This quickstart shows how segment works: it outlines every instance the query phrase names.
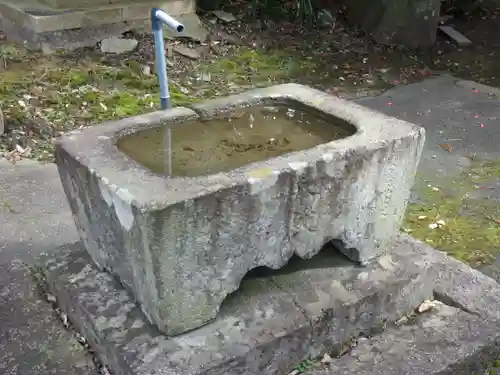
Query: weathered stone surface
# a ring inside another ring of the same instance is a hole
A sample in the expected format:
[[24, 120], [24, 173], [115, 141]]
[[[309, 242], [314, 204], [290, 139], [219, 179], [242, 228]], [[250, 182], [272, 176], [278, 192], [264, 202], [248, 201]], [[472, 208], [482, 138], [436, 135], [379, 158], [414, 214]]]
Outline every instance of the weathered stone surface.
[[471, 268], [467, 265], [434, 249], [423, 243], [414, 239], [407, 235], [401, 234], [394, 245], [408, 252], [416, 253], [421, 255], [420, 260], [416, 261], [416, 266], [423, 266], [424, 263], [432, 263], [437, 273], [437, 281], [434, 287], [434, 291], [436, 295], [450, 305], [455, 305], [461, 308], [461, 309], [486, 318], [500, 321], [500, 284], [491, 278], [479, 271]]
[[184, 31], [181, 33], [170, 29], [166, 24], [163, 31], [165, 38], [181, 39], [186, 39], [198, 42], [203, 43], [207, 40], [209, 34], [208, 30], [196, 13], [187, 13], [181, 14], [175, 17], [180, 23], [182, 23], [185, 27]]
[[[166, 122], [178, 127], [181, 121], [198, 116], [192, 110], [180, 108], [122, 120], [70, 133], [57, 144], [56, 159], [65, 191], [68, 197], [78, 229], [87, 249], [97, 264], [115, 274], [133, 293], [150, 319], [164, 332], [175, 334], [201, 326], [214, 318], [224, 298], [236, 289], [245, 274], [257, 266], [279, 269], [295, 254], [303, 258], [313, 257], [331, 238], [342, 241], [344, 250], [353, 260], [365, 262], [383, 253], [398, 231], [423, 145], [424, 133], [420, 128], [303, 86], [287, 84], [202, 103], [193, 107], [202, 119], [241, 106], [282, 101], [294, 102], [342, 120], [358, 129], [355, 135], [309, 149], [241, 167], [231, 172], [191, 178], [166, 178], [152, 173], [121, 153], [114, 144], [117, 134], [135, 132], [146, 127], [157, 127]], [[255, 171], [270, 171], [264, 175], [255, 176]]]
[[254, 271], [250, 278], [244, 280], [239, 290], [225, 301], [216, 320], [205, 327], [171, 338], [165, 337], [152, 327], [127, 293], [107, 273], [98, 271], [83, 247], [62, 247], [47, 265], [47, 280], [60, 305], [81, 332], [95, 347], [103, 360], [115, 374], [196, 374], [225, 375], [229, 374], [270, 375], [286, 374], [303, 359], [313, 356], [342, 343], [362, 332], [370, 332], [409, 313], [424, 300], [431, 298], [435, 274], [428, 263], [422, 262], [415, 266], [421, 254], [409, 252], [401, 255], [398, 250], [363, 267], [357, 266], [330, 247], [310, 260], [294, 261], [271, 275]]
[[40, 298], [38, 294], [37, 287], [33, 282], [31, 273], [27, 266], [18, 260], [0, 266], [0, 374], [5, 375], [59, 375], [63, 374], [82, 375], [99, 375], [88, 353], [64, 327], [61, 321], [57, 318], [51, 305]]
[[[336, 257], [322, 253], [316, 256], [310, 261], [304, 261], [304, 268], [288, 274], [273, 277], [272, 281], [293, 298], [311, 322], [313, 333], [309, 352], [313, 358], [351, 340], [359, 335], [381, 330], [389, 322], [393, 322], [410, 312], [424, 300], [432, 298], [436, 271], [429, 268], [429, 264], [421, 263], [421, 255], [408, 253], [402, 256], [397, 251], [390, 255], [385, 255], [363, 268], [356, 267]], [[412, 267], [416, 263], [420, 263], [418, 266]]]
[[236, 21], [238, 19], [231, 13], [229, 13], [221, 10], [217, 10], [212, 12], [218, 19], [224, 22], [228, 23]]
[[135, 39], [128, 39], [113, 37], [102, 39], [100, 48], [102, 53], [107, 53], [120, 54], [133, 51], [137, 46], [139, 42]]
[[174, 46], [173, 51], [181, 55], [189, 58], [193, 60], [198, 60], [201, 56], [201, 55], [196, 49], [183, 46]]
[[59, 254], [48, 267], [48, 282], [60, 305], [81, 332], [98, 351], [105, 364], [117, 374], [151, 375], [156, 374], [182, 375], [187, 374], [267, 374], [286, 373], [290, 366], [303, 360], [307, 354], [311, 331], [309, 322], [291, 298], [266, 279], [255, 279], [243, 284], [238, 294], [228, 299], [216, 321], [204, 327], [177, 337], [167, 338], [151, 326], [126, 292], [107, 273], [98, 271], [84, 249], [61, 248]]
[[77, 6], [69, 0], [54, 0], [52, 6], [41, 0], [23, 0], [15, 1], [0, 1], [0, 29], [4, 32], [8, 39], [20, 41], [31, 48], [41, 49], [45, 53], [52, 53], [59, 49], [66, 49], [70, 50], [87, 46], [93, 46], [101, 40], [109, 37], [121, 35], [124, 31], [135, 30], [142, 32], [147, 32], [151, 30], [150, 12], [152, 7], [166, 6], [170, 15], [175, 17], [188, 14], [193, 18], [197, 18], [195, 13], [196, 5], [194, 0], [169, 0], [165, 3], [159, 3], [153, 0], [146, 0], [135, 2], [131, 2], [124, 0], [117, 1], [87, 0]]
[[439, 30], [450, 39], [453, 43], [459, 47], [465, 47], [473, 45], [472, 41], [458, 31], [454, 28], [450, 26], [446, 26], [442, 25], [444, 26], [439, 26]]
[[431, 46], [435, 42], [440, 13], [441, 0], [347, 0], [343, 0], [347, 8], [347, 15], [351, 22], [360, 25], [377, 43], [390, 45], [399, 44], [407, 46], [411, 48]]
[[378, 336], [368, 339], [359, 340], [357, 345], [350, 353], [334, 361], [326, 368], [305, 373], [311, 375], [348, 375], [352, 374], [363, 375], [449, 375], [464, 374], [475, 375], [491, 373], [484, 371], [500, 356], [500, 330], [497, 321], [482, 318], [444, 304], [438, 304], [435, 309], [421, 315], [412, 323], [391, 329]]

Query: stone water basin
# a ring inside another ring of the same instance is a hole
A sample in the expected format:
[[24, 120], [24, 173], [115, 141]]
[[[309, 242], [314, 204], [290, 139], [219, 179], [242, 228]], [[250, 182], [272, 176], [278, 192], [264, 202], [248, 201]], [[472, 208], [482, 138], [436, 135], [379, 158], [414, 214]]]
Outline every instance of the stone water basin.
[[[215, 318], [224, 299], [237, 289], [245, 274], [256, 267], [282, 268], [294, 254], [301, 258], [311, 258], [329, 241], [334, 240], [349, 258], [362, 263], [382, 254], [399, 230], [424, 143], [424, 129], [301, 85], [285, 84], [200, 103], [189, 108], [177, 108], [125, 119], [67, 133], [56, 145], [56, 161], [80, 236], [95, 263], [115, 276], [133, 295], [150, 321], [167, 335], [175, 335], [200, 327]], [[165, 177], [163, 139], [165, 124], [172, 128], [173, 176]]]

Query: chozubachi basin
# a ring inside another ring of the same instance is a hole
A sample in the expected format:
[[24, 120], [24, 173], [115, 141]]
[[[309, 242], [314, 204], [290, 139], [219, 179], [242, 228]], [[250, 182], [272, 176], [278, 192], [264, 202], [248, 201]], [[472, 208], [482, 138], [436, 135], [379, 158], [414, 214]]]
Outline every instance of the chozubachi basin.
[[[424, 143], [424, 129], [302, 85], [284, 84], [199, 103], [187, 108], [177, 108], [124, 119], [70, 132], [60, 139], [56, 147], [56, 161], [81, 239], [96, 264], [116, 277], [132, 294], [149, 320], [167, 335], [177, 335], [204, 325], [215, 318], [224, 299], [237, 289], [244, 276], [256, 267], [281, 268], [294, 256], [312, 258], [327, 242], [332, 241], [353, 261], [364, 263], [386, 252], [399, 230]], [[172, 130], [172, 176], [165, 175], [165, 154], [163, 134], [167, 125]]]

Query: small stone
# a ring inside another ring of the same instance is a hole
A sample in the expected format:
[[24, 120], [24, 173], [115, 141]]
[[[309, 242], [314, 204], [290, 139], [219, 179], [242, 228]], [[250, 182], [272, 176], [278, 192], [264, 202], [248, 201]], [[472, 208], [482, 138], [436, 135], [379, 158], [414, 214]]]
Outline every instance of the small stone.
[[206, 82], [210, 82], [211, 80], [211, 76], [210, 72], [203, 72], [200, 77], [202, 81]]
[[449, 38], [450, 38], [453, 43], [459, 47], [464, 47], [469, 46], [473, 44], [471, 40], [466, 37], [451, 26], [439, 26], [439, 30], [445, 35]]
[[199, 52], [194, 49], [181, 46], [175, 46], [173, 49], [174, 52], [191, 59], [194, 60], [196, 60], [200, 58], [201, 56]]
[[176, 19], [185, 26], [184, 31], [180, 33], [175, 31], [172, 31], [169, 27], [165, 25], [164, 30], [164, 37], [168, 39], [187, 39], [202, 43], [206, 41], [209, 33], [205, 26], [198, 16], [194, 13], [188, 13], [176, 16]]
[[124, 39], [115, 37], [111, 37], [102, 40], [100, 48], [102, 53], [107, 53], [120, 54], [133, 51], [137, 48], [138, 42], [136, 39]]
[[80, 344], [85, 346], [87, 343], [87, 341], [85, 337], [78, 333], [75, 334], [76, 338], [76, 339]]
[[334, 28], [336, 22], [335, 17], [333, 17], [330, 11], [326, 9], [323, 9], [318, 12], [317, 17], [317, 21], [319, 26], [322, 27], [329, 27]]
[[150, 76], [151, 74], [151, 67], [148, 65], [144, 65], [142, 68], [142, 74], [146, 76]]
[[238, 45], [242, 45], [241, 39], [233, 35], [227, 33], [223, 31], [218, 31], [212, 35], [211, 38], [212, 42], [224, 42], [228, 44]]
[[55, 296], [50, 293], [47, 293], [46, 298], [49, 303], [55, 303], [56, 301], [56, 300]]
[[329, 364], [332, 363], [333, 360], [331, 356], [327, 353], [326, 352], [321, 360], [321, 363], [325, 364]]
[[21, 156], [21, 157], [25, 158], [29, 158], [31, 155], [31, 148], [27, 147], [28, 148], [24, 149], [24, 152], [20, 154]]
[[165, 50], [166, 48], [166, 54], [167, 58], [171, 58], [173, 55], [173, 45], [169, 44], [167, 44]]
[[366, 343], [368, 340], [368, 338], [364, 337], [359, 337], [357, 340], [357, 344], [360, 345], [358, 344]]
[[237, 19], [233, 14], [220, 10], [218, 10], [213, 12], [214, 16], [215, 16], [220, 20], [227, 23], [233, 22], [237, 20]]
[[67, 328], [69, 327], [68, 318], [67, 314], [65, 312], [59, 311], [59, 316], [65, 328]]

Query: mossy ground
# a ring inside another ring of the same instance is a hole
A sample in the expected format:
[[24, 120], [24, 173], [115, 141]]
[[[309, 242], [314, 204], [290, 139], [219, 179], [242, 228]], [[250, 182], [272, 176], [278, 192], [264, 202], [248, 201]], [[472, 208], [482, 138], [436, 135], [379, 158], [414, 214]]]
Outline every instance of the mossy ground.
[[[39, 55], [5, 42], [0, 42], [0, 104], [5, 115], [7, 131], [0, 139], [0, 152], [13, 151], [18, 146], [31, 148], [28, 157], [51, 161], [53, 148], [52, 140], [63, 132], [79, 127], [139, 114], [158, 109], [159, 88], [153, 65], [154, 61], [150, 36], [140, 37], [139, 50], [119, 56], [105, 55], [94, 49], [58, 54], [48, 57]], [[424, 67], [408, 53], [373, 46], [365, 38], [352, 36], [349, 30], [340, 28], [331, 33], [304, 33], [300, 29], [282, 30], [264, 30], [257, 34], [237, 27], [226, 32], [236, 36], [238, 43], [222, 42], [204, 49], [201, 60], [195, 61], [170, 53], [169, 81], [173, 105], [178, 106], [204, 99], [282, 82], [297, 82], [311, 85], [335, 94], [344, 92], [355, 93], [385, 89], [391, 79], [385, 76], [390, 69], [404, 83], [410, 70]], [[334, 48], [335, 38], [342, 38], [342, 45]]]
[[[28, 55], [26, 50], [12, 48], [12, 55], [4, 60], [5, 64], [0, 73], [0, 101], [6, 121], [7, 133], [12, 135], [11, 143], [3, 142], [1, 151], [8, 151], [18, 144], [22, 147], [30, 147], [33, 151], [33, 156], [41, 160], [50, 160], [52, 156], [52, 140], [63, 132], [82, 126], [144, 113], [157, 108], [158, 88], [156, 77], [152, 75], [146, 76], [134, 61], [126, 62], [119, 66], [100, 61], [86, 59], [76, 62], [61, 56], [48, 57]], [[175, 83], [170, 86], [172, 98], [175, 105], [181, 105], [196, 99], [181, 93]]]
[[[500, 181], [500, 161], [495, 160], [486, 162], [474, 162], [471, 169], [441, 186], [430, 186], [421, 183], [416, 185], [420, 196], [419, 203], [409, 204], [403, 228], [406, 232], [436, 248], [446, 252], [459, 259], [476, 267], [491, 263], [500, 255], [500, 204], [498, 200], [478, 194], [481, 190]], [[444, 221], [444, 225], [438, 228], [433, 228], [429, 226], [440, 220]]]

